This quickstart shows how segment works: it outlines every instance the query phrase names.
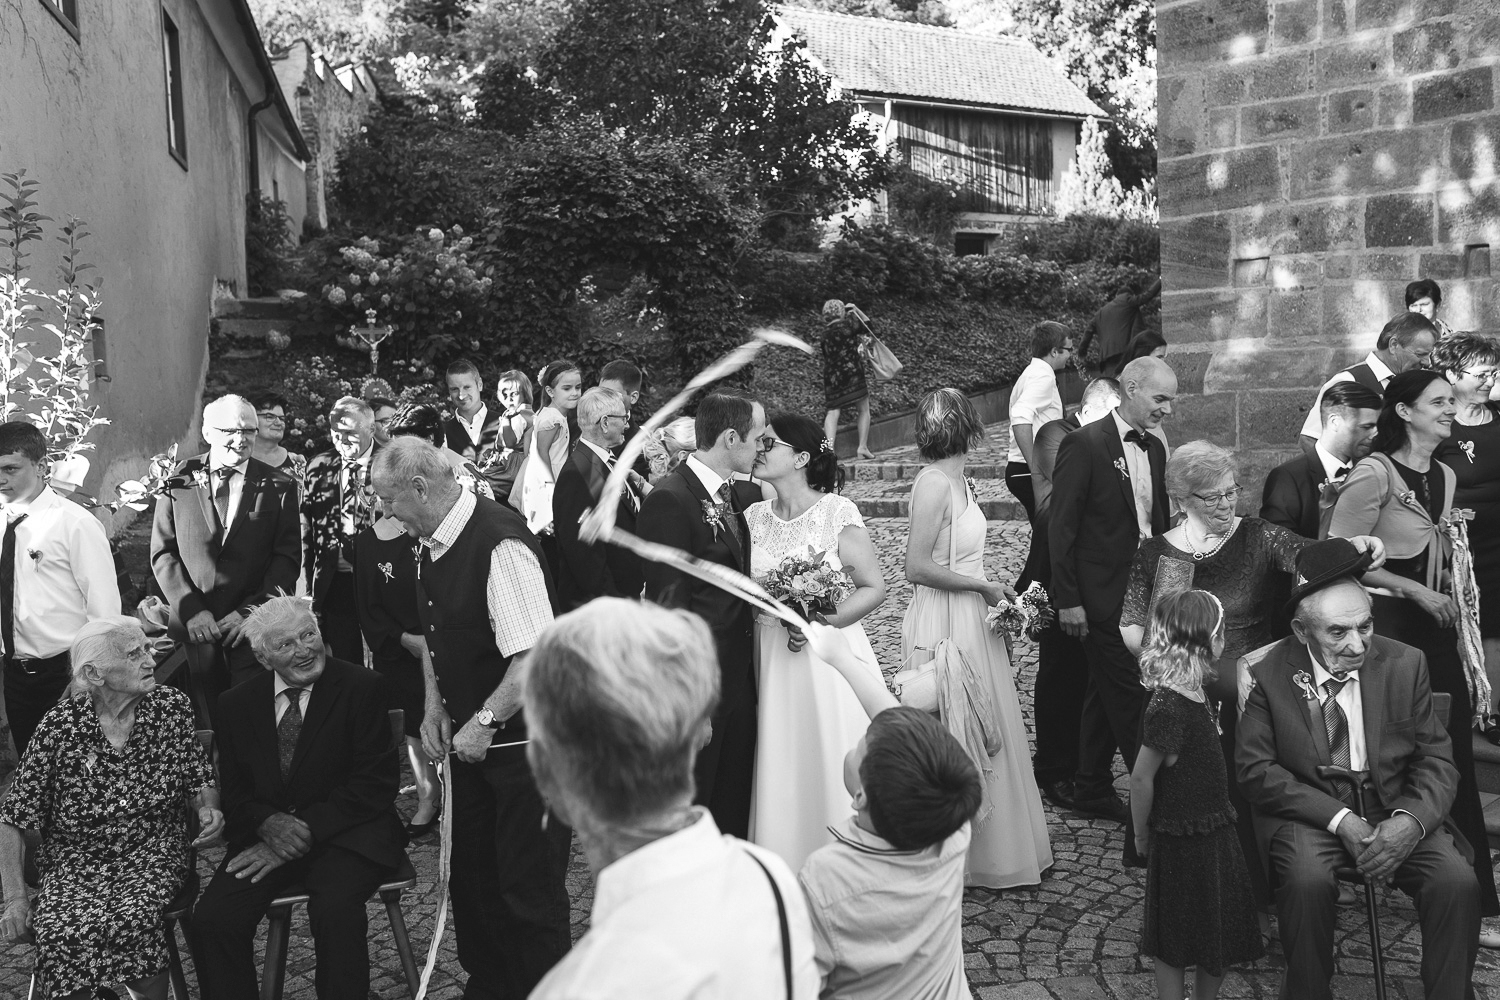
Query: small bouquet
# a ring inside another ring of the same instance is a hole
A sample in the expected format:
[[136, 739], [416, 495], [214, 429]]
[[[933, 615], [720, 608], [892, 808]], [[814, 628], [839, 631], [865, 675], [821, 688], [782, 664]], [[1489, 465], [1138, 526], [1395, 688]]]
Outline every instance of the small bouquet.
[[825, 559], [826, 552], [818, 552], [809, 545], [806, 556], [787, 555], [777, 567], [757, 582], [770, 594], [787, 605], [799, 608], [803, 617], [811, 622], [815, 616], [835, 613], [838, 605], [853, 593], [855, 585], [849, 574], [830, 565]]
[[1051, 624], [1054, 615], [1047, 592], [1039, 582], [1034, 581], [1014, 602], [1003, 600], [989, 612], [985, 622], [994, 634], [1002, 636], [1018, 636], [1023, 632], [1034, 640]]

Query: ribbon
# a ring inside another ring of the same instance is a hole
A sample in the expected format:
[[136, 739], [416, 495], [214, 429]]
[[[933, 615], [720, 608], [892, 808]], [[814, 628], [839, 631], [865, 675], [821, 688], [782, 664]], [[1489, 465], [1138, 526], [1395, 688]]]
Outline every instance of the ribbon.
[[[453, 782], [449, 780], [443, 782], [444, 791], [439, 830], [439, 846], [438, 897], [435, 907], [432, 936], [429, 946], [426, 963], [420, 977], [414, 1000], [424, 1000], [439, 954], [445, 928], [448, 904], [451, 861]], [[436, 762], [440, 780], [444, 776], [445, 760]]]
[[1448, 537], [1452, 547], [1451, 569], [1453, 581], [1452, 595], [1458, 607], [1457, 627], [1459, 651], [1467, 681], [1473, 715], [1472, 725], [1480, 725], [1487, 714], [1491, 697], [1491, 688], [1486, 671], [1479, 620], [1479, 592], [1466, 524], [1474, 515], [1472, 510], [1455, 508], [1438, 525]]

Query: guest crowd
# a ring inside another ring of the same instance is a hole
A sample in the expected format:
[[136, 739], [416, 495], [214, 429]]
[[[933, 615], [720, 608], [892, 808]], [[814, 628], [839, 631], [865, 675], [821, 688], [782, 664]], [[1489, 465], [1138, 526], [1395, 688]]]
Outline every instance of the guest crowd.
[[[0, 423], [0, 609], [5, 715], [19, 760], [0, 805], [0, 938], [35, 942], [38, 996], [87, 998], [122, 982], [133, 997], [162, 1000], [170, 982], [166, 913], [187, 927], [203, 997], [259, 996], [253, 937], [274, 898], [305, 893], [320, 999], [365, 1000], [371, 987], [365, 902], [404, 870], [412, 837], [451, 836], [450, 898], [466, 997], [964, 998], [963, 889], [1036, 886], [1054, 864], [1042, 800], [1124, 825], [1122, 864], [1146, 867], [1142, 941], [1163, 998], [1212, 997], [1228, 968], [1260, 959], [1275, 912], [1291, 997], [1330, 997], [1340, 867], [1396, 884], [1415, 898], [1423, 935], [1422, 974], [1429, 998], [1466, 997], [1478, 946], [1500, 947], [1481, 919], [1500, 915], [1473, 765], [1473, 727], [1496, 730], [1488, 667], [1500, 674], [1500, 445], [1494, 393], [1500, 347], [1435, 323], [1441, 290], [1418, 281], [1363, 362], [1328, 380], [1302, 426], [1302, 454], [1266, 477], [1258, 518], [1230, 453], [1208, 442], [1166, 442], [1178, 382], [1162, 340], [1139, 330], [1139, 311], [1160, 289], [1123, 288], [1087, 333], [1104, 363], [1073, 414], [1064, 407], [1057, 374], [1076, 361], [1072, 331], [1041, 322], [1011, 397], [1006, 482], [1031, 519], [1031, 545], [1017, 589], [1042, 584], [1056, 613], [1040, 627], [1031, 755], [1007, 638], [988, 621], [1018, 590], [985, 574], [986, 522], [965, 465], [986, 431], [968, 397], [949, 387], [927, 393], [916, 412], [916, 443], [926, 464], [911, 486], [901, 663], [879, 663], [861, 622], [888, 599], [875, 550], [833, 450], [839, 410], [857, 409], [858, 453], [868, 455], [869, 397], [855, 307], [826, 303], [824, 420], [723, 391], [700, 398], [695, 412], [639, 439], [639, 457], [616, 472], [642, 391], [642, 370], [622, 359], [591, 373], [568, 359], [495, 379], [461, 358], [445, 370], [447, 409], [344, 396], [327, 413], [331, 449], [306, 459], [283, 445], [290, 407], [277, 393], [226, 394], [203, 407], [204, 453], [181, 463], [155, 496], [149, 597], [127, 617], [101, 523], [48, 483], [48, 440], [29, 422]], [[694, 560], [764, 581], [787, 559], [811, 555], [847, 577], [847, 596], [796, 628], [688, 566]], [[572, 946], [565, 874], [574, 837], [596, 876], [590, 930]], [[619, 530], [680, 552], [671, 563], [582, 537], [582, 520], [605, 503]], [[418, 789], [414, 813], [397, 814], [401, 750]], [[227, 845], [214, 877], [197, 886], [196, 850]], [[166, 650], [180, 648], [187, 668], [165, 677]], [[1128, 802], [1115, 790], [1116, 755], [1130, 777]]]

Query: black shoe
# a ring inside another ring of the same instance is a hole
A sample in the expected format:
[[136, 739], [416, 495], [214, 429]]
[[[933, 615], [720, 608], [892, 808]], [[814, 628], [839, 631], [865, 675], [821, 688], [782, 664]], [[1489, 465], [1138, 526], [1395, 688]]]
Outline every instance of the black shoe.
[[1128, 808], [1118, 795], [1111, 793], [1103, 797], [1087, 799], [1075, 798], [1071, 807], [1079, 812], [1124, 824], [1129, 818]]
[[1039, 789], [1043, 797], [1057, 807], [1064, 809], [1073, 809], [1075, 804], [1074, 787], [1071, 781], [1064, 779], [1039, 783]]
[[430, 820], [420, 824], [409, 822], [405, 823], [405, 829], [410, 840], [415, 840], [434, 830], [439, 824], [441, 817], [441, 806], [433, 814]]

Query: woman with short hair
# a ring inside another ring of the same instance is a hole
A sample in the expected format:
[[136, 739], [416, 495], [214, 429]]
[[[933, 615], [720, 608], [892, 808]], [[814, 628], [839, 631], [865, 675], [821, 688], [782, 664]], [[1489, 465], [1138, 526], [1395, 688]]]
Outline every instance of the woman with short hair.
[[599, 598], [547, 625], [524, 661], [523, 706], [530, 738], [527, 754], [537, 785], [551, 814], [574, 829], [596, 880], [590, 929], [530, 994], [532, 1000], [557, 1000], [588, 994], [668, 1000], [709, 995], [726, 1000], [814, 1000], [819, 987], [807, 910], [795, 877], [776, 854], [720, 833], [707, 809], [694, 805], [693, 760], [707, 740], [720, 686], [712, 636], [702, 617], [625, 599]]
[[985, 623], [989, 608], [1016, 595], [1007, 585], [989, 580], [985, 567], [987, 521], [964, 473], [968, 454], [984, 440], [984, 426], [968, 397], [954, 388], [941, 388], [925, 396], [917, 411], [916, 440], [921, 456], [930, 463], [913, 480], [905, 570], [915, 590], [902, 623], [902, 658], [915, 666], [931, 660], [939, 642], [950, 637], [980, 676], [988, 679], [1001, 745], [984, 770], [985, 803], [975, 821], [965, 869], [965, 885], [1004, 888], [1037, 884], [1053, 859], [1042, 802], [1028, 753], [1028, 738], [1006, 645]]
[[297, 482], [300, 491], [305, 488], [307, 463], [306, 456], [285, 448], [283, 444], [289, 418], [289, 405], [285, 396], [273, 391], [262, 391], [245, 396], [256, 410], [258, 426], [251, 457], [285, 473]]
[[1454, 332], [1445, 322], [1436, 316], [1442, 302], [1442, 294], [1440, 286], [1432, 279], [1423, 278], [1408, 284], [1405, 289], [1404, 298], [1407, 310], [1422, 315], [1433, 323], [1438, 339], [1450, 337]]
[[[164, 1000], [168, 990], [168, 951], [162, 914], [189, 878], [190, 849], [217, 839], [224, 825], [212, 768], [195, 735], [192, 703], [180, 690], [156, 686], [152, 650], [136, 619], [112, 615], [84, 625], [69, 650], [73, 680], [67, 695], [43, 717], [0, 807], [0, 876], [7, 904], [0, 922], [0, 938], [14, 943], [33, 933], [36, 945], [36, 980], [42, 997], [91, 1000], [96, 988], [123, 982], [135, 1000]], [[39, 895], [29, 900], [23, 876], [24, 830], [40, 835], [37, 865], [43, 879]], [[201, 835], [190, 843], [188, 805], [196, 809]]]

